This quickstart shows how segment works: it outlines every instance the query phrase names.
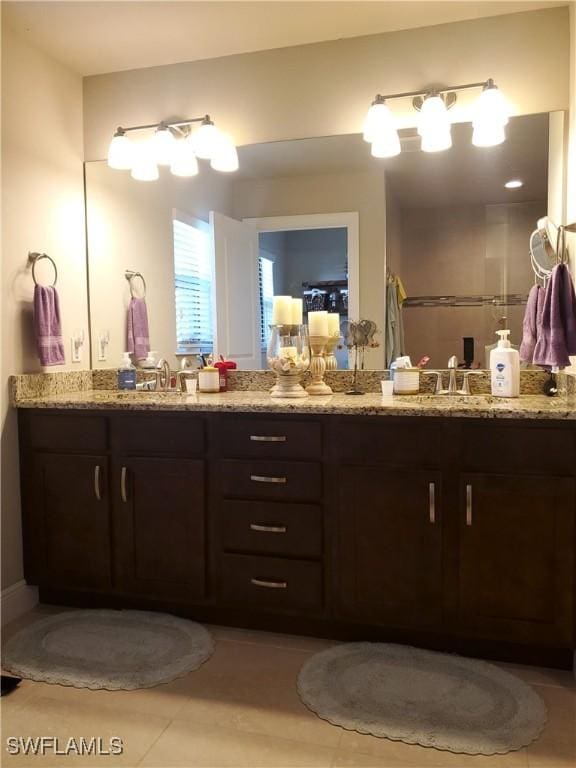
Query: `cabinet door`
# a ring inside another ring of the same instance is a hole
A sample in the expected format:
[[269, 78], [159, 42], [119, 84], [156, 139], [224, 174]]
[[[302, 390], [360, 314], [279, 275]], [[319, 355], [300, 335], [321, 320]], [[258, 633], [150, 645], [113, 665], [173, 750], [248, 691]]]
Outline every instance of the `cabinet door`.
[[345, 617], [393, 626], [422, 627], [438, 624], [440, 620], [442, 584], [441, 545], [441, 489], [438, 473], [387, 471], [373, 467], [343, 466], [340, 473], [339, 526], [339, 561], [335, 567], [340, 574], [341, 611]]
[[460, 485], [459, 620], [464, 627], [481, 635], [505, 640], [547, 643], [570, 642], [573, 634], [575, 500], [574, 481], [569, 478], [469, 473], [462, 476]]
[[71, 589], [107, 589], [111, 584], [110, 513], [107, 486], [108, 463], [107, 457], [58, 454], [34, 454], [33, 459], [33, 488], [30, 496], [29, 529], [33, 552], [37, 559], [40, 586]]
[[115, 524], [115, 560], [119, 587], [124, 591], [148, 596], [190, 600], [202, 599], [205, 589], [205, 517], [204, 462], [199, 460], [127, 457], [119, 459], [114, 472]]

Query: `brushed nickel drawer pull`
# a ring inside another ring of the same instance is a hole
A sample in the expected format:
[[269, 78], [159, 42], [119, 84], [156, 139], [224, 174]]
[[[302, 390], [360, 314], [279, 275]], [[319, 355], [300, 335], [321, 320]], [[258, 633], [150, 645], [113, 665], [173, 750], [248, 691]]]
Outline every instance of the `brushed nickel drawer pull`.
[[250, 529], [254, 531], [261, 532], [273, 533], [278, 534], [284, 534], [288, 531], [286, 526], [276, 526], [259, 524], [255, 523], [250, 523]]
[[288, 481], [286, 477], [263, 476], [257, 475], [251, 475], [250, 478], [252, 482], [269, 483], [284, 484]]
[[257, 442], [286, 442], [288, 438], [284, 435], [274, 436], [250, 435], [250, 441]]
[[466, 488], [466, 526], [472, 526], [472, 485], [467, 483]]
[[97, 501], [101, 501], [100, 477], [100, 466], [96, 465], [94, 469], [94, 490]]
[[255, 586], [266, 588], [277, 589], [287, 589], [287, 581], [270, 581], [251, 578], [251, 583]]
[[435, 524], [436, 520], [435, 494], [435, 483], [430, 481], [429, 486], [429, 519], [431, 524]]
[[127, 501], [127, 494], [126, 483], [127, 469], [124, 465], [121, 470], [121, 498], [124, 503], [128, 502]]

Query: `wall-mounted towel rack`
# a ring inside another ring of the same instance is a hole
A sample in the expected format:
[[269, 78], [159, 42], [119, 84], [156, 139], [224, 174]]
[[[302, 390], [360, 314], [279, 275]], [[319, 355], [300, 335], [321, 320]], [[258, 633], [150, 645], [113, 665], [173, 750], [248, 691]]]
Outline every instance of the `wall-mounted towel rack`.
[[143, 276], [140, 272], [131, 270], [125, 270], [125, 276], [129, 284], [131, 296], [134, 298], [138, 297], [134, 294], [134, 289], [133, 280], [139, 277], [142, 282], [143, 290], [143, 294], [140, 298], [146, 298], [147, 288], [145, 280]]
[[36, 267], [38, 262], [43, 259], [48, 259], [52, 265], [54, 270], [54, 280], [52, 284], [52, 287], [56, 286], [57, 281], [58, 277], [58, 273], [57, 266], [55, 262], [49, 255], [45, 253], [33, 252], [29, 252], [28, 256], [28, 260], [32, 265], [32, 274], [33, 280], [35, 285], [39, 285], [38, 281], [36, 277]]

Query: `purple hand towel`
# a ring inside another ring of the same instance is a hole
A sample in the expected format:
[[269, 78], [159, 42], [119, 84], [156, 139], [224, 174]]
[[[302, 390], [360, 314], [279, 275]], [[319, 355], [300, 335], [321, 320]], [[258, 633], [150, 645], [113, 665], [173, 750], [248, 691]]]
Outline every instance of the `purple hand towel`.
[[146, 358], [150, 350], [149, 329], [147, 310], [145, 299], [133, 297], [130, 302], [128, 309], [127, 326], [127, 351], [135, 356], [137, 360], [142, 360]]
[[65, 363], [58, 293], [54, 286], [45, 286], [36, 284], [34, 291], [34, 324], [38, 354], [42, 366], [60, 365]]
[[546, 290], [542, 315], [542, 327], [534, 353], [534, 364], [548, 366], [555, 368], [563, 368], [570, 365], [570, 355], [576, 355], [576, 297], [572, 280], [568, 267], [564, 264], [560, 264], [553, 269]]
[[544, 292], [540, 285], [535, 285], [531, 288], [528, 297], [523, 322], [523, 336], [519, 351], [520, 358], [523, 362], [532, 363], [534, 352], [538, 337], [538, 304], [542, 309]]

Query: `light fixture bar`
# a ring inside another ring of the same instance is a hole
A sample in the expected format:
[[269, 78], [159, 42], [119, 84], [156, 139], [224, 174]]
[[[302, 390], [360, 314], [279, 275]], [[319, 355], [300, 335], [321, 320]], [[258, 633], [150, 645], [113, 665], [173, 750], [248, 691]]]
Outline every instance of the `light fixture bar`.
[[378, 94], [374, 101], [381, 102], [388, 100], [421, 96], [426, 96], [432, 93], [444, 93], [450, 91], [454, 91], [477, 88], [484, 87], [491, 87], [494, 81], [491, 77], [488, 80], [474, 83], [470, 83], [461, 85], [438, 88], [432, 88], [425, 90], [407, 92], [385, 95]]
[[124, 133], [133, 131], [148, 130], [161, 127], [170, 128], [178, 128], [187, 126], [199, 122], [212, 122], [210, 116], [207, 114], [203, 116], [174, 122], [162, 121], [158, 123], [128, 127], [127, 128], [119, 126], [117, 130]]

